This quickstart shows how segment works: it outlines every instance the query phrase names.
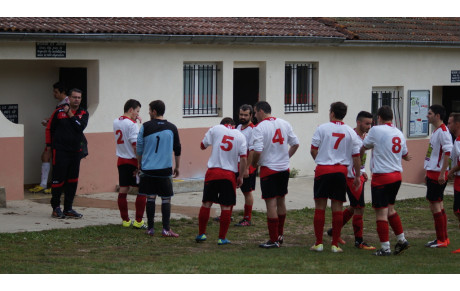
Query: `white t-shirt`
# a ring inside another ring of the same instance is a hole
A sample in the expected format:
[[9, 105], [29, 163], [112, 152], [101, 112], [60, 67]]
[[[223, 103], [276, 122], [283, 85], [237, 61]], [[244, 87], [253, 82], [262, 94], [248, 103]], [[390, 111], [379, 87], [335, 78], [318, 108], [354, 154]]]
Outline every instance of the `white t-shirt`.
[[254, 124], [250, 123], [246, 128], [242, 129], [242, 124], [240, 124], [237, 126], [237, 130], [238, 130], [245, 136], [248, 148], [249, 151], [253, 149], [253, 134]]
[[[354, 178], [355, 176], [355, 172], [354, 168], [353, 163], [350, 163], [347, 168], [348, 172], [347, 177], [350, 178]], [[365, 165], [367, 156], [366, 151], [361, 157], [361, 166], [360, 170], [361, 174], [365, 173]], [[364, 140], [366, 133], [365, 133], [363, 137], [362, 137], [358, 135], [359, 138], [361, 138], [361, 140]], [[356, 133], [356, 130], [355, 131]]]
[[321, 165], [344, 165], [346, 166], [353, 165], [352, 156], [359, 154], [362, 143], [361, 139], [351, 127], [341, 122], [328, 122], [318, 126], [312, 137], [312, 148], [318, 149], [318, 153], [315, 159], [316, 164]]
[[[458, 138], [454, 141], [452, 151], [451, 153], [452, 167], [459, 164], [460, 162], [460, 137], [456, 137]], [[460, 171], [455, 172], [456, 177], [457, 176], [460, 176]]]
[[219, 124], [209, 129], [202, 141], [202, 148], [207, 148], [208, 146], [212, 146], [212, 152], [207, 164], [208, 168], [218, 168], [234, 172], [238, 172], [238, 160], [239, 156], [247, 156], [247, 146], [246, 139], [240, 131]]
[[279, 172], [289, 170], [289, 146], [293, 146], [300, 143], [291, 126], [287, 121], [274, 117], [270, 117], [263, 120], [259, 123], [256, 126], [253, 130], [253, 138], [254, 142], [253, 147], [254, 151], [261, 152], [260, 158], [258, 162], [260, 166], [264, 166], [274, 171], [278, 171]]
[[443, 124], [435, 130], [432, 134], [427, 152], [424, 163], [424, 169], [428, 171], [433, 171], [440, 172], [443, 164], [443, 154], [449, 155], [452, 150], [452, 138], [445, 124]]
[[136, 153], [135, 153], [132, 145], [136, 144], [139, 131], [139, 127], [135, 121], [125, 116], [122, 116], [114, 120], [113, 124], [113, 128], [116, 141], [116, 155], [121, 158], [128, 159], [132, 159], [136, 158]]
[[403, 171], [401, 163], [402, 157], [407, 155], [408, 153], [406, 141], [401, 131], [392, 124], [390, 123], [386, 123], [388, 124], [373, 126], [363, 141], [363, 146], [368, 149], [373, 148], [371, 160], [371, 170], [373, 174], [386, 173], [401, 172]]

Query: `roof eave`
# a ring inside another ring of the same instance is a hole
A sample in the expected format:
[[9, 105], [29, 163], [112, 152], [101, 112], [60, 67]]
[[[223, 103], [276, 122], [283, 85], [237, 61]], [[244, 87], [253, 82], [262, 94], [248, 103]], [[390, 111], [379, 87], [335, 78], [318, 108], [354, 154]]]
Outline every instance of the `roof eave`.
[[402, 41], [396, 40], [345, 40], [340, 46], [359, 47], [427, 47], [450, 48], [460, 48], [460, 41], [414, 41], [400, 40]]

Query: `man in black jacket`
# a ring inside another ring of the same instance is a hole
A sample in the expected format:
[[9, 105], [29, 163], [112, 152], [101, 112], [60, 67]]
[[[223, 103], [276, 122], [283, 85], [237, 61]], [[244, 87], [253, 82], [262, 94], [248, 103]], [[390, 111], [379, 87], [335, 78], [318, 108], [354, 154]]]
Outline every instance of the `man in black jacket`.
[[[46, 139], [47, 147], [51, 147], [53, 156], [52, 191], [51, 205], [53, 210], [52, 217], [57, 218], [82, 218], [81, 214], [72, 209], [72, 205], [77, 188], [79, 174], [81, 145], [84, 138], [83, 131], [87, 126], [89, 115], [87, 111], [80, 107], [82, 91], [78, 89], [71, 89], [69, 96], [69, 104], [64, 104], [56, 109], [49, 120], [46, 132]], [[60, 200], [63, 190], [65, 194], [64, 205], [64, 212], [60, 207]]]

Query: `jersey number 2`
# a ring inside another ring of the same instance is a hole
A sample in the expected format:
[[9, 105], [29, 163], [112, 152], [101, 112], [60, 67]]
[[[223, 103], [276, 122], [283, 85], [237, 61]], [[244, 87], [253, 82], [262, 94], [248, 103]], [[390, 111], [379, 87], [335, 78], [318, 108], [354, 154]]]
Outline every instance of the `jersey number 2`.
[[224, 135], [222, 140], [221, 143], [225, 145], [221, 145], [220, 148], [224, 151], [228, 151], [232, 150], [233, 146], [232, 142], [230, 141], [234, 140], [234, 137], [230, 136]]
[[123, 135], [122, 131], [121, 130], [117, 130], [116, 133], [118, 135], [119, 135], [117, 140], [117, 144], [124, 144]]

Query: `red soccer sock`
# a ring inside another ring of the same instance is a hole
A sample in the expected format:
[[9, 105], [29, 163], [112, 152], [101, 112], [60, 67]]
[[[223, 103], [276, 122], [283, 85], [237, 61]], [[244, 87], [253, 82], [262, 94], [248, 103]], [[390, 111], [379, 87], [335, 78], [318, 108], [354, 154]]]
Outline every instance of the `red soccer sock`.
[[278, 218], [268, 218], [267, 216], [267, 224], [269, 232], [270, 240], [270, 241], [274, 242], [278, 241], [278, 236], [279, 236], [278, 232], [279, 220]]
[[244, 219], [248, 220], [249, 221], [251, 220], [252, 216], [252, 207], [254, 206], [245, 204], [244, 207]]
[[356, 215], [356, 213], [353, 217], [352, 225], [353, 225], [354, 234], [355, 238], [361, 238], [362, 240], [363, 234], [363, 216], [361, 215]]
[[278, 235], [283, 235], [284, 233], [284, 227], [286, 216], [286, 214], [282, 214], [284, 215], [278, 215], [279, 224], [278, 225]]
[[199, 224], [199, 235], [204, 234], [206, 233], [206, 229], [208, 221], [210, 216], [210, 212], [211, 208], [206, 208], [208, 207], [201, 206], [198, 218]]
[[441, 213], [443, 214], [444, 222], [444, 234], [446, 241], [448, 237], [447, 228], [447, 216], [445, 210], [443, 209], [445, 208], [441, 209]]
[[403, 233], [403, 229], [401, 221], [399, 216], [398, 213], [396, 213], [388, 217], [388, 221], [393, 231], [396, 236], [402, 233]]
[[219, 235], [219, 239], [225, 239], [231, 222], [231, 210], [223, 210], [221, 211], [220, 222]]
[[315, 209], [314, 222], [314, 229], [315, 233], [316, 241], [315, 245], [322, 244], [323, 242], [323, 234], [325, 219], [325, 210], [317, 209]]
[[380, 241], [381, 242], [388, 242], [389, 240], [389, 228], [388, 221], [385, 221], [379, 220], [375, 223], [377, 223], [377, 230]]
[[438, 212], [433, 214], [434, 221], [436, 233], [437, 240], [440, 241], [444, 242], [445, 241], [443, 224], [444, 224], [444, 218], [442, 212]]
[[144, 213], [146, 206], [146, 200], [147, 200], [145, 195], [137, 195], [135, 203], [136, 213], [136, 220], [137, 222], [141, 222], [143, 218]]
[[353, 213], [347, 208], [345, 208], [345, 210], [343, 212], [343, 226], [353, 217]]
[[117, 201], [119, 210], [120, 211], [120, 215], [123, 221], [129, 221], [128, 206], [127, 197], [127, 193], [120, 193], [119, 192]]
[[338, 242], [341, 234], [341, 230], [343, 225], [343, 212], [341, 211], [334, 211], [336, 212], [332, 212], [332, 245], [339, 247], [338, 246]]

